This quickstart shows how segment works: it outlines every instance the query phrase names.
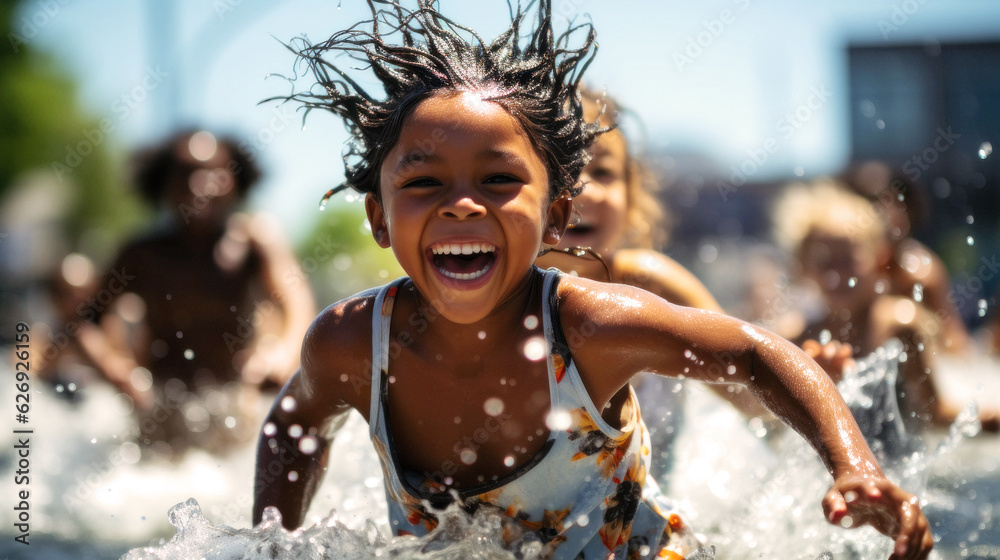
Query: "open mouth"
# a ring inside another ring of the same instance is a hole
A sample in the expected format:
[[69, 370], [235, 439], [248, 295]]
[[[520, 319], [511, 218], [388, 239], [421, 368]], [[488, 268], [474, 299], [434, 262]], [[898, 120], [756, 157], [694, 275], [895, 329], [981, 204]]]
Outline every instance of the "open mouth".
[[496, 247], [491, 244], [483, 242], [474, 242], [470, 243], [439, 243], [431, 246], [431, 259], [433, 264], [442, 275], [457, 280], [474, 280], [486, 274], [492, 267], [496, 259]]
[[576, 224], [570, 226], [566, 229], [567, 233], [577, 235], [586, 235], [592, 232], [596, 229], [593, 225], [587, 224]]

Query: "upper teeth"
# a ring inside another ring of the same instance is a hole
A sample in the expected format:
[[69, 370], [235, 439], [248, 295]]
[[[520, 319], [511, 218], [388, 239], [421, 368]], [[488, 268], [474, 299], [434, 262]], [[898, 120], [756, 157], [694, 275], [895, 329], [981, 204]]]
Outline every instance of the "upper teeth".
[[495, 247], [488, 243], [452, 243], [450, 244], [439, 244], [432, 247], [433, 254], [438, 255], [446, 255], [450, 254], [457, 255], [459, 254], [468, 255], [476, 253], [495, 252]]

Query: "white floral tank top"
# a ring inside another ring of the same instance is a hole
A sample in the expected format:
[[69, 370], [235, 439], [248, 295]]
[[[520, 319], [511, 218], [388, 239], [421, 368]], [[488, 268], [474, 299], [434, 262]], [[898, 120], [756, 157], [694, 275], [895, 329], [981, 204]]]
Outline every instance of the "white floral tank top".
[[397, 535], [425, 535], [438, 525], [434, 511], [457, 498], [469, 514], [486, 505], [502, 512], [511, 521], [505, 525], [504, 536], [512, 541], [532, 531], [552, 559], [597, 559], [682, 558], [697, 548], [697, 541], [647, 472], [650, 457], [649, 434], [641, 419], [635, 395], [631, 390], [622, 416], [627, 420], [621, 429], [614, 429], [604, 420], [590, 398], [572, 360], [558, 322], [556, 287], [560, 272], [553, 269], [544, 272], [543, 307], [543, 328], [550, 352], [547, 359], [551, 409], [570, 420], [565, 430], [551, 430], [546, 443], [533, 459], [502, 478], [471, 489], [448, 493], [432, 492], [439, 483], [411, 473], [404, 473], [393, 447], [386, 415], [388, 364], [391, 316], [395, 294], [408, 279], [402, 278], [378, 290], [373, 321], [373, 359], [370, 433], [383, 468], [391, 527]]

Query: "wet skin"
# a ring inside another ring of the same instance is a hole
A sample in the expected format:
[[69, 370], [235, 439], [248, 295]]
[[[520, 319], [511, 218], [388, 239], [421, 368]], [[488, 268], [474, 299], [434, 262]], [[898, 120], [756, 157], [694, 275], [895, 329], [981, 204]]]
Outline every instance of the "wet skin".
[[[548, 430], [543, 422], [548, 404], [545, 363], [530, 361], [521, 350], [526, 339], [538, 333], [524, 327], [528, 314], [541, 318], [540, 275], [531, 265], [541, 245], [558, 243], [569, 216], [570, 203], [561, 197], [550, 203], [544, 166], [517, 122], [500, 107], [466, 94], [434, 97], [422, 102], [404, 122], [401, 139], [384, 164], [381, 202], [370, 196], [366, 204], [375, 239], [382, 247], [391, 247], [412, 281], [398, 296], [389, 337], [400, 345], [389, 364], [388, 414], [402, 467], [422, 473], [438, 470], [455, 456], [454, 444], [487, 421], [482, 399], [502, 394], [517, 428], [483, 442], [472, 465], [459, 463], [449, 486], [461, 489], [515, 469], [537, 451]], [[798, 349], [777, 336], [723, 315], [671, 305], [657, 296], [632, 287], [565, 276], [558, 286], [559, 312], [563, 330], [594, 333], [570, 349], [588, 394], [612, 421], [623, 389], [634, 375], [645, 371], [717, 382], [712, 355], [721, 352], [734, 357], [729, 381], [751, 386], [761, 400], [811, 441], [834, 475], [834, 488], [823, 501], [832, 521], [857, 506], [844, 502], [841, 494], [859, 479], [881, 491], [865, 505], [892, 522], [912, 518], [897, 540], [916, 559], [932, 546], [923, 515], [907, 494], [885, 480], [848, 411], [826, 374]], [[353, 297], [332, 305], [317, 318], [304, 340], [301, 370], [282, 392], [296, 401], [292, 411], [276, 405], [267, 419], [277, 427], [274, 437], [263, 436], [259, 449], [254, 521], [260, 521], [264, 506], [277, 505], [288, 528], [300, 525], [326, 460], [334, 420], [352, 407], [368, 419], [371, 393], [371, 333], [374, 297]], [[321, 436], [321, 449], [312, 455], [284, 452], [292, 423]], [[484, 242], [495, 249], [488, 258], [437, 258], [435, 247]], [[300, 476], [293, 482], [283, 475], [269, 480], [262, 473], [277, 457]], [[432, 136], [438, 128], [448, 136], [430, 155], [420, 151], [418, 141]], [[463, 280], [448, 275], [459, 271], [476, 276]], [[514, 466], [509, 467], [500, 459], [515, 456]]]

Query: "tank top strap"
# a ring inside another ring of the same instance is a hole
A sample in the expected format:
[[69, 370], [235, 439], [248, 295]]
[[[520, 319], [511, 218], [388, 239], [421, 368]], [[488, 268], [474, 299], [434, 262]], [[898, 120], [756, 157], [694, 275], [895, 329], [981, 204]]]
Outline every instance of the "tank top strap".
[[542, 300], [543, 326], [545, 338], [554, 354], [559, 356], [564, 363], [570, 361], [571, 357], [570, 349], [562, 330], [558, 309], [558, 284], [563, 273], [554, 267], [543, 271], [544, 275]]
[[409, 278], [401, 277], [379, 289], [374, 302], [372, 318], [372, 360], [371, 383], [371, 395], [369, 417], [370, 437], [374, 437], [380, 424], [382, 396], [384, 389], [383, 377], [388, 368], [390, 332], [393, 305], [398, 290]]
[[[611, 438], [620, 438], [634, 429], [637, 419], [635, 394], [629, 386], [630, 397], [629, 406], [633, 413], [629, 413], [622, 428], [614, 428], [603, 417], [600, 410], [594, 403], [573, 360], [570, 343], [560, 321], [559, 305], [557, 289], [559, 280], [564, 273], [554, 268], [546, 269], [543, 287], [543, 321], [545, 337], [551, 348], [550, 371], [550, 383], [554, 383], [552, 394], [552, 409], [570, 409], [578, 407], [586, 411], [595, 426], [607, 436]], [[571, 332], [571, 338], [577, 345], [590, 332]]]

